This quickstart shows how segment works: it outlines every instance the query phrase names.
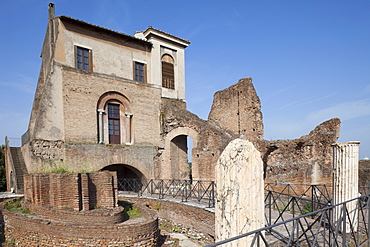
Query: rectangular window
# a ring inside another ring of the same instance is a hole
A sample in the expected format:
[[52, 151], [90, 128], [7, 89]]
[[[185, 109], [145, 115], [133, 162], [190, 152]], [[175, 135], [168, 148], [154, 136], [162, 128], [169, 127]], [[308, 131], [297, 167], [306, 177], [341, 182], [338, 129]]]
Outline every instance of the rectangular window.
[[135, 77], [134, 76], [135, 81], [144, 82], [146, 81], [145, 75], [146, 73], [145, 68], [145, 64], [139, 62], [135, 62], [134, 65], [134, 71], [135, 69], [134, 73]]
[[109, 139], [109, 143], [112, 144], [120, 144], [120, 112], [119, 105], [113, 104], [108, 104], [108, 125]]
[[92, 61], [91, 56], [91, 50], [84, 48], [80, 47], [76, 47], [76, 67], [83, 70], [90, 71], [92, 70], [91, 61]]
[[173, 89], [175, 89], [174, 76], [174, 66], [173, 64], [162, 61], [162, 86], [166, 88]]

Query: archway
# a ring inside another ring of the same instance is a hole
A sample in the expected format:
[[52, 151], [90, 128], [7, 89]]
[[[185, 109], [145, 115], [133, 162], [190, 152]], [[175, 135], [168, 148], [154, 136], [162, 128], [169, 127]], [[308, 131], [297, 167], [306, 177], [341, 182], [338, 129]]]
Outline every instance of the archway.
[[[194, 164], [191, 158], [192, 156], [192, 150], [197, 147], [198, 137], [198, 133], [194, 130], [190, 128], [184, 127], [180, 127], [175, 129], [168, 133], [165, 142], [165, 152], [162, 160], [164, 167], [164, 171], [162, 177], [169, 179], [191, 180], [193, 176], [198, 177], [198, 164]], [[190, 165], [189, 162], [192, 162]]]
[[188, 153], [187, 136], [185, 135], [178, 135], [171, 140], [170, 147], [171, 172], [171, 177], [174, 179], [190, 179], [190, 171], [188, 163]]
[[117, 173], [118, 185], [118, 190], [123, 191], [133, 191], [137, 192], [141, 189], [142, 185], [142, 179], [145, 179], [145, 176], [137, 169], [131, 166], [123, 164], [114, 164], [107, 166], [100, 170], [116, 171]]

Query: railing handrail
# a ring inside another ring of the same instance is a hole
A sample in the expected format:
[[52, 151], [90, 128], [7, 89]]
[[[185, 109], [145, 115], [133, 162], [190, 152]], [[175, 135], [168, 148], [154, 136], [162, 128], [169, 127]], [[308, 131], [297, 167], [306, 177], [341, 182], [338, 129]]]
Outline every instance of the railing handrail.
[[[237, 240], [251, 235], [263, 232], [270, 230], [275, 227], [282, 225], [285, 225], [291, 222], [299, 220], [303, 218], [304, 218], [316, 215], [323, 212], [332, 210], [341, 206], [344, 206], [354, 201], [363, 201], [363, 199], [367, 198], [367, 203], [370, 203], [370, 193], [366, 195], [365, 195], [343, 202], [339, 203], [335, 205], [328, 205], [327, 207], [311, 212], [295, 217], [292, 218], [278, 223], [271, 225], [243, 234], [224, 240], [205, 246], [208, 247], [213, 247], [217, 246]], [[369, 243], [370, 239], [367, 239], [366, 242]], [[369, 231], [368, 227], [366, 230]], [[347, 215], [343, 216], [346, 217]]]
[[[190, 198], [195, 198], [199, 202], [204, 199], [209, 200], [209, 207], [214, 207], [215, 203], [216, 192], [215, 191], [216, 185], [214, 181], [200, 180], [192, 180], [170, 179], [146, 179], [128, 178], [123, 179], [117, 179], [120, 181], [118, 182], [127, 181], [131, 183], [126, 187], [138, 193], [138, 196], [140, 196], [144, 193], [154, 194], [158, 194], [159, 199], [163, 199], [165, 196], [169, 196], [173, 197], [180, 196], [182, 197], [182, 201], [186, 201]], [[314, 203], [321, 206], [327, 206], [328, 203], [330, 203], [330, 199], [319, 190], [320, 193], [325, 197], [326, 201], [324, 202], [318, 201], [313, 198], [310, 199], [299, 196], [294, 190], [294, 195], [284, 193], [270, 189], [268, 189], [268, 184], [265, 188], [266, 194], [273, 193], [281, 196], [285, 196], [297, 199], [297, 200], [309, 202]], [[306, 193], [310, 188], [313, 189], [319, 185], [309, 185], [305, 192]], [[133, 183], [141, 188], [132, 188]]]

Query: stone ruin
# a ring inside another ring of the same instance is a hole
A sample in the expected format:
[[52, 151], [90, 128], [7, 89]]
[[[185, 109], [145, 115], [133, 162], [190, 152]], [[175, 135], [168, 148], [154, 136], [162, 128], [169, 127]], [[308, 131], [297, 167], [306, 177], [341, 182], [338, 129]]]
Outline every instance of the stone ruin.
[[[252, 143], [246, 140], [239, 139], [235, 139], [226, 147], [221, 156], [216, 167], [216, 171], [217, 196], [215, 212], [215, 231], [216, 241], [221, 241], [255, 230], [265, 227], [264, 221], [265, 219], [264, 212], [264, 192], [263, 169], [260, 153], [256, 150]], [[249, 236], [227, 244], [224, 246], [250, 246], [253, 237]]]
[[158, 219], [155, 213], [142, 205], [134, 205], [139, 209], [141, 216], [137, 218], [129, 219], [123, 207], [118, 204], [118, 189], [116, 172], [109, 172], [105, 171], [90, 173], [59, 173], [37, 174], [28, 174], [24, 176], [25, 188], [24, 200], [21, 207], [30, 211], [28, 212], [6, 210], [2, 207], [2, 213], [7, 226], [5, 230], [5, 238], [12, 239], [18, 243], [27, 243], [20, 246], [49, 246], [53, 245], [60, 246], [155, 246], [159, 237]]
[[[162, 136], [165, 138], [178, 130], [187, 130], [188, 135], [192, 137], [194, 143], [192, 152], [193, 174], [193, 180], [215, 180], [215, 165], [222, 152], [231, 141], [240, 137], [250, 141], [259, 151], [263, 160], [265, 183], [273, 183], [277, 181], [281, 183], [310, 184], [331, 184], [332, 176], [332, 144], [336, 142], [339, 137], [340, 129], [340, 120], [336, 117], [320, 124], [307, 135], [293, 140], [279, 140], [269, 141], [263, 139], [264, 129], [262, 119], [261, 104], [250, 78], [242, 78], [238, 83], [223, 90], [215, 93], [212, 107], [207, 120], [203, 120], [194, 114], [184, 109], [179, 108], [173, 103], [164, 104], [162, 108]], [[169, 166], [169, 170], [174, 169]]]

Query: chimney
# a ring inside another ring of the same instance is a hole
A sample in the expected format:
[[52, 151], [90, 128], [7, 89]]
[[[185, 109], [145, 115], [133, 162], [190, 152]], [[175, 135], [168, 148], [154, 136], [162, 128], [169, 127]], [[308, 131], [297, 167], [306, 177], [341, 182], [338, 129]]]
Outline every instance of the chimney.
[[51, 19], [55, 17], [55, 14], [54, 3], [50, 2], [48, 6], [48, 18]]

